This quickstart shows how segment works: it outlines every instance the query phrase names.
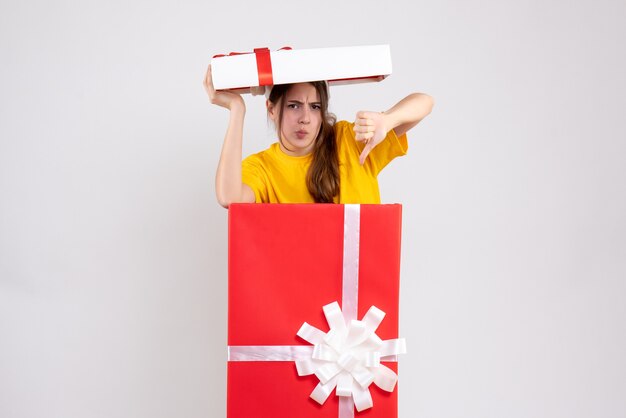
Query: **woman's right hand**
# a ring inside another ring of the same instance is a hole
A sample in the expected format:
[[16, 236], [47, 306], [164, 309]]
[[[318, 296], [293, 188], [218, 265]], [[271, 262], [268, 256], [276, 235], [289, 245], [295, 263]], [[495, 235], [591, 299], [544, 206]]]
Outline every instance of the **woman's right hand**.
[[227, 91], [216, 91], [213, 85], [212, 80], [211, 67], [209, 64], [203, 84], [211, 103], [223, 107], [232, 111], [236, 107], [241, 107], [241, 109], [245, 109], [245, 103], [241, 95], [239, 94]]

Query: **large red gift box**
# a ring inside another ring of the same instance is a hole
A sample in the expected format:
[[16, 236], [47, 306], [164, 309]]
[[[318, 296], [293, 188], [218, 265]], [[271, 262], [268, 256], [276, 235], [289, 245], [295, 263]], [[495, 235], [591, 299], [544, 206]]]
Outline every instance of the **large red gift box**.
[[[401, 227], [401, 205], [275, 204], [232, 204], [229, 210], [228, 361], [227, 412], [228, 418], [337, 418], [341, 398], [332, 393], [322, 405], [309, 396], [319, 382], [315, 375], [299, 376], [293, 361], [259, 361], [255, 358], [237, 361], [232, 354], [239, 348], [265, 349], [281, 346], [301, 348], [312, 345], [296, 334], [305, 321], [325, 332], [330, 329], [321, 307], [336, 301], [341, 305], [346, 289], [344, 269], [352, 263], [358, 266], [358, 281], [355, 290], [357, 318], [361, 320], [373, 304], [386, 314], [375, 332], [384, 341], [398, 338], [398, 315]], [[371, 384], [369, 388], [374, 407], [355, 413], [357, 417], [380, 418], [397, 418], [397, 385], [391, 393]], [[356, 211], [357, 256], [347, 252], [344, 261], [344, 239], [350, 234], [347, 215]], [[397, 363], [383, 359], [379, 362], [397, 372]]]

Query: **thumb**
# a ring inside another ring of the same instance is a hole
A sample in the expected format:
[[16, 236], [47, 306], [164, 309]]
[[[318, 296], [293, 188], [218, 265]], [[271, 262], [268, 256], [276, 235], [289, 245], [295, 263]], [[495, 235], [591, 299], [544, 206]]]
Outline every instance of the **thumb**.
[[373, 148], [373, 145], [371, 140], [369, 140], [360, 155], [359, 160], [361, 165], [363, 165], [368, 155]]

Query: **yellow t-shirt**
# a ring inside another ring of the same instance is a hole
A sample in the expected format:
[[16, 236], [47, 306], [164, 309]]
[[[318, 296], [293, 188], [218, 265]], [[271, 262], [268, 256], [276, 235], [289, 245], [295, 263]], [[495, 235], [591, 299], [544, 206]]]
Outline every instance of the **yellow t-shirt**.
[[[380, 171], [394, 158], [406, 154], [408, 147], [406, 134], [398, 138], [393, 130], [389, 131], [385, 139], [370, 152], [363, 166], [359, 164], [359, 157], [365, 144], [356, 141], [352, 123], [340, 120], [335, 125], [340, 174], [340, 194], [334, 198], [335, 203], [354, 203], [365, 204], [380, 203], [380, 197], [377, 177]], [[248, 156], [242, 163], [242, 181], [252, 189], [257, 203], [313, 203], [314, 201], [306, 186], [306, 176], [312, 160], [312, 154], [296, 157], [285, 154], [280, 148], [278, 143], [273, 143], [268, 150]]]

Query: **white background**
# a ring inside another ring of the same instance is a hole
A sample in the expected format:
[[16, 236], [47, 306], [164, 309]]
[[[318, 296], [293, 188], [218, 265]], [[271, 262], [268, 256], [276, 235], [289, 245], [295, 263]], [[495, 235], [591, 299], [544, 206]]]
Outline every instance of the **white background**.
[[[623, 121], [626, 108], [626, 3], [620, 0], [374, 2], [228, 2], [3, 0], [0, 6], [0, 404], [1, 418], [178, 417], [225, 417], [227, 211], [216, 204], [214, 177], [228, 112], [209, 104], [200, 82], [212, 54], [288, 45], [302, 48], [390, 43], [395, 73], [382, 83], [332, 89], [332, 110], [342, 119], [352, 119], [356, 110], [384, 110], [411, 91], [425, 91], [436, 98], [435, 112], [409, 134], [410, 154], [392, 163], [380, 177], [383, 201], [404, 203], [401, 334], [408, 339], [410, 353], [401, 359], [400, 417], [568, 417], [626, 417], [626, 129]], [[265, 149], [274, 139], [264, 113], [263, 98], [248, 98], [244, 154]]]

